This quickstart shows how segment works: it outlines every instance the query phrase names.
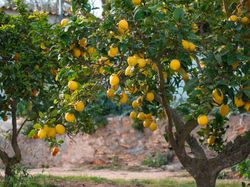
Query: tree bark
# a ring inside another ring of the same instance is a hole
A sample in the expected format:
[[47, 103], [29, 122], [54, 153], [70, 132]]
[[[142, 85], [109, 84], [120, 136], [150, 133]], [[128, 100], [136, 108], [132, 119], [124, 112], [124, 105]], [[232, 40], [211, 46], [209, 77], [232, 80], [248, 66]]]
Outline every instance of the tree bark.
[[199, 175], [195, 178], [196, 186], [199, 187], [215, 187], [216, 183], [217, 174], [216, 176], [212, 176], [209, 174], [202, 174], [204, 175]]

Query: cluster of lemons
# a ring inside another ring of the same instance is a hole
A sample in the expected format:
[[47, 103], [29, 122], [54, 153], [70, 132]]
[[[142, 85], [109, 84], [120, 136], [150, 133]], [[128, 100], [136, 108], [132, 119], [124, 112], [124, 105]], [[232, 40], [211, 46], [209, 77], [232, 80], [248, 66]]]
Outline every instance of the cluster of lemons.
[[[224, 104], [223, 102], [224, 100], [224, 96], [223, 92], [219, 89], [214, 89], [212, 92], [213, 101], [218, 105], [220, 106], [219, 111], [219, 112], [222, 117], [226, 117], [229, 113], [230, 112], [230, 108], [228, 104]], [[248, 112], [250, 112], [250, 102], [245, 102], [241, 97], [235, 96], [234, 99], [234, 103], [236, 107], [241, 108], [239, 107], [244, 107], [244, 109]], [[202, 127], [206, 127], [209, 122], [208, 116], [203, 114], [201, 115], [199, 115], [197, 119], [198, 124]], [[212, 135], [211, 134], [207, 140], [208, 145], [212, 145], [215, 143], [216, 139], [216, 137]]]
[[241, 17], [236, 16], [238, 15], [231, 15], [229, 18], [230, 21], [235, 22], [241, 22], [243, 24], [248, 24], [250, 22], [249, 18], [245, 16], [241, 18]]
[[[73, 106], [74, 106], [74, 108], [77, 112], [81, 112], [85, 109], [85, 105], [83, 101], [76, 101]], [[72, 80], [68, 82], [68, 87], [72, 92], [78, 89], [79, 87], [79, 83], [75, 81]], [[67, 112], [65, 115], [65, 120], [68, 122], [72, 122], [70, 123], [76, 122], [76, 118], [74, 113]]]
[[[75, 58], [84, 57], [82, 56], [87, 56], [87, 53], [90, 57], [91, 56], [96, 52], [96, 49], [93, 47], [87, 45], [87, 38], [84, 37], [78, 40], [78, 47], [73, 44], [70, 45], [70, 49], [72, 54]], [[65, 18], [61, 20], [61, 27], [65, 27], [68, 24], [69, 20], [70, 19]]]

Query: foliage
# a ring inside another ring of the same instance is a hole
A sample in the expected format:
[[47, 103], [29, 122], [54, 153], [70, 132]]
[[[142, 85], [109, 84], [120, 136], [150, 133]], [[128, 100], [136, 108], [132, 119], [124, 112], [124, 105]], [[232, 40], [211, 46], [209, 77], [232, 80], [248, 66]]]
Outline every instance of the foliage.
[[239, 172], [239, 174], [243, 177], [247, 179], [250, 179], [250, 160], [248, 159], [247, 159], [242, 162], [236, 165], [231, 168], [233, 170], [231, 171], [235, 171]]
[[165, 153], [157, 152], [155, 156], [149, 155], [147, 157], [143, 162], [142, 164], [147, 166], [152, 167], [158, 168], [168, 164], [171, 162], [172, 162], [173, 156], [173, 154], [169, 153]]

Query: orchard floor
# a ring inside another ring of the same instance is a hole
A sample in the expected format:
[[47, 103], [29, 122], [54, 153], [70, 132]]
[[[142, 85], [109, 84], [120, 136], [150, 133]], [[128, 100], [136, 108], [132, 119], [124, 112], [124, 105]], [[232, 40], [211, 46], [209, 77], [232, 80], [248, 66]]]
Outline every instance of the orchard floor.
[[[105, 169], [95, 170], [86, 169], [84, 170], [74, 170], [58, 168], [51, 168], [47, 169], [33, 169], [29, 171], [33, 178], [35, 184], [34, 187], [195, 187], [193, 179], [184, 171], [173, 172], [165, 171], [152, 170], [140, 171], [126, 171]], [[242, 180], [238, 179], [225, 179], [223, 180], [218, 180], [217, 187], [241, 187]], [[33, 185], [29, 186], [33, 187]]]

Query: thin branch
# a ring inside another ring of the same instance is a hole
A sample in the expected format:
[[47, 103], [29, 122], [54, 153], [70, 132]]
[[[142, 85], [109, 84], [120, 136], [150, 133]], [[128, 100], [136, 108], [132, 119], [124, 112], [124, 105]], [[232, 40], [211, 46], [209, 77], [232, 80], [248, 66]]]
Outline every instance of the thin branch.
[[28, 120], [28, 118], [26, 118], [20, 126], [20, 128], [18, 130], [17, 135], [19, 135], [23, 127]]

